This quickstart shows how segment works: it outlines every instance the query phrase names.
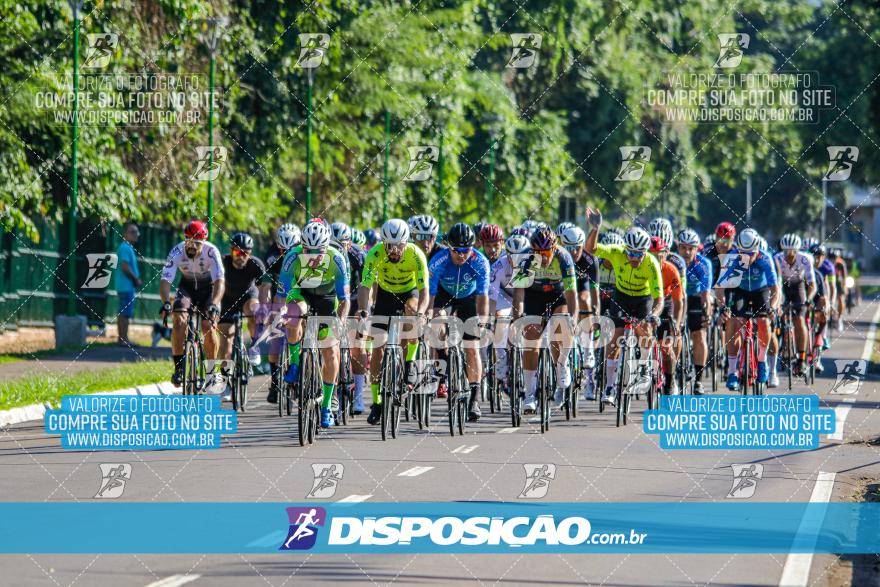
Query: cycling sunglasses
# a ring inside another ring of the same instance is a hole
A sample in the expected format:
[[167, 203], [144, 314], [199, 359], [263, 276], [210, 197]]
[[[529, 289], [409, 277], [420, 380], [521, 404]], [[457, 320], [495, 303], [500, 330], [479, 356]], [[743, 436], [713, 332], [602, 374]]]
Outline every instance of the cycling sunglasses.
[[626, 255], [631, 258], [640, 258], [644, 257], [646, 253], [643, 251], [639, 251], [627, 249], [626, 251]]
[[396, 244], [385, 244], [386, 250], [390, 252], [403, 252], [406, 246], [406, 243], [398, 243]]
[[535, 249], [533, 252], [544, 257], [552, 257], [554, 253], [554, 249]]
[[232, 248], [230, 253], [234, 256], [239, 257], [248, 256], [252, 255], [250, 250], [244, 250], [236, 248]]
[[471, 248], [473, 247], [453, 247], [453, 251], [461, 255], [465, 255], [471, 253], [473, 249]]
[[414, 234], [414, 239], [418, 241], [426, 241], [430, 240], [436, 236], [429, 234]]
[[306, 254], [318, 255], [326, 253], [327, 248], [323, 248], [320, 247], [316, 248], [304, 248], [303, 251]]
[[719, 243], [727, 245], [732, 244], [733, 240], [732, 238], [725, 238], [721, 239], [717, 239], [715, 243]]
[[185, 243], [188, 244], [202, 245], [207, 241], [200, 239], [185, 239]]

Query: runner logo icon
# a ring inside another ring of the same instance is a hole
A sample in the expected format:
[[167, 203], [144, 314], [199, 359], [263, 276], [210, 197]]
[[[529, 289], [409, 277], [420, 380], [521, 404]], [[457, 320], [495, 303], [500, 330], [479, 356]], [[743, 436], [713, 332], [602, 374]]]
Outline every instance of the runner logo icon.
[[326, 512], [324, 508], [318, 507], [291, 507], [286, 509], [290, 524], [287, 538], [278, 550], [307, 550], [313, 548], [317, 540], [319, 528], [324, 526], [326, 521]]

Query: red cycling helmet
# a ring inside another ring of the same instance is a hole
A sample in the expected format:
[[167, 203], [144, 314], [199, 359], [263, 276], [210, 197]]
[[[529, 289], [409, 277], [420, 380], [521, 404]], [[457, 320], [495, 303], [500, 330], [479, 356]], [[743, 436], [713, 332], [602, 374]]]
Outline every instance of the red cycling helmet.
[[208, 239], [208, 230], [205, 222], [198, 220], [192, 220], [186, 225], [184, 232], [185, 239], [204, 241]]
[[486, 224], [479, 233], [479, 239], [483, 242], [498, 242], [503, 241], [505, 237], [502, 229], [497, 224]]
[[650, 252], [655, 252], [653, 253], [668, 251], [668, 246], [662, 238], [657, 236], [651, 237]]
[[733, 224], [729, 222], [721, 222], [716, 228], [715, 232], [716, 238], [721, 239], [733, 239], [736, 235], [736, 230]]
[[330, 225], [327, 220], [326, 220], [321, 217], [314, 217], [309, 220], [307, 224], [314, 223], [319, 223], [324, 225], [328, 227], [329, 229]]

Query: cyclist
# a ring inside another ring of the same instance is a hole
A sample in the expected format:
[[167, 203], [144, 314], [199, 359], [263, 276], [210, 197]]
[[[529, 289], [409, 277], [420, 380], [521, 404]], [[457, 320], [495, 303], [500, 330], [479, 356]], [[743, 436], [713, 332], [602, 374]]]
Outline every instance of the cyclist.
[[[599, 289], [599, 313], [603, 316], [610, 317], [610, 301], [616, 289], [615, 284], [614, 270], [610, 261], [601, 258], [599, 254], [595, 254], [598, 264], [597, 270]], [[608, 231], [600, 235], [599, 239], [599, 243], [605, 245], [624, 245], [623, 237], [615, 232]]]
[[[427, 260], [419, 247], [409, 241], [409, 227], [402, 219], [391, 219], [384, 224], [381, 231], [382, 241], [370, 250], [366, 258], [362, 279], [358, 293], [358, 316], [364, 321], [370, 314], [372, 288], [377, 283], [375, 301], [371, 314], [384, 319], [404, 315], [424, 319], [429, 301]], [[378, 346], [373, 348], [370, 363], [372, 405], [367, 421], [374, 425], [381, 421], [381, 399], [379, 395], [379, 380], [384, 347]], [[407, 344], [405, 369], [407, 380], [412, 381], [416, 379], [415, 367], [412, 363], [418, 350], [418, 341]], [[385, 330], [388, 325], [378, 320], [373, 326]]]
[[509, 321], [512, 306], [513, 290], [511, 283], [515, 267], [530, 254], [531, 248], [528, 238], [522, 235], [511, 235], [505, 242], [505, 251], [491, 267], [491, 272], [489, 292], [490, 312], [496, 319], [495, 333], [496, 349], [496, 362], [495, 367], [496, 377], [507, 384], [508, 364], [507, 346]]
[[[428, 267], [430, 273], [429, 292], [431, 296], [429, 306], [435, 316], [442, 312], [450, 316], [454, 315], [463, 322], [476, 317], [478, 324], [487, 322], [489, 314], [488, 292], [490, 275], [489, 262], [485, 255], [475, 249], [476, 236], [469, 225], [457, 222], [447, 233], [448, 248], [436, 255]], [[466, 372], [470, 390], [468, 409], [468, 421], [478, 421], [481, 415], [478, 401], [482, 366], [478, 345], [473, 342], [481, 337], [473, 333], [475, 329], [466, 325], [463, 337]]]
[[[811, 249], [814, 259], [816, 278], [817, 293], [813, 301], [815, 311], [814, 315], [816, 326], [814, 345], [817, 349], [826, 350], [830, 347], [827, 335], [828, 324], [831, 308], [831, 300], [835, 299], [836, 286], [834, 266], [828, 258], [825, 246], [817, 243]], [[821, 361], [816, 361], [816, 371], [820, 373], [824, 370]]]
[[[331, 244], [343, 253], [347, 261], [349, 277], [349, 305], [348, 316], [355, 316], [358, 310], [356, 289], [360, 283], [366, 256], [365, 251], [359, 246], [353, 243], [353, 230], [347, 224], [340, 222], [334, 222], [331, 226]], [[350, 346], [350, 350], [352, 372], [354, 381], [353, 404], [352, 409], [355, 416], [364, 413], [363, 392], [365, 386], [367, 359], [365, 350], [360, 344]]]
[[353, 227], [352, 242], [361, 248], [366, 252], [365, 245], [366, 247], [366, 237], [363, 231]]
[[700, 396], [703, 392], [701, 377], [707, 358], [707, 346], [706, 329], [712, 314], [712, 301], [711, 289], [714, 282], [711, 262], [703, 255], [697, 252], [700, 244], [699, 234], [690, 229], [683, 229], [678, 236], [678, 252], [687, 264], [687, 270], [685, 288], [687, 296], [687, 322], [693, 347], [695, 384], [693, 393]]
[[418, 215], [411, 218], [409, 222], [409, 227], [411, 236], [415, 245], [419, 247], [425, 255], [428, 261], [432, 260], [434, 256], [444, 249], [437, 241], [439, 229], [438, 223], [434, 217], [429, 215]]
[[[164, 318], [173, 313], [172, 348], [174, 371], [171, 380], [176, 387], [183, 383], [184, 359], [184, 346], [187, 329], [187, 311], [193, 307], [203, 319], [201, 326], [203, 332], [206, 359], [213, 362], [217, 357], [218, 348], [215, 332], [215, 326], [220, 313], [220, 305], [224, 292], [224, 269], [219, 250], [207, 241], [208, 233], [206, 223], [194, 219], [186, 225], [184, 233], [185, 240], [171, 249], [162, 272], [159, 293], [162, 304], [161, 314]], [[206, 390], [214, 392], [224, 389], [223, 375], [211, 367], [211, 373], [207, 373]], [[181, 277], [172, 306], [170, 299], [170, 289], [179, 269]]]
[[769, 381], [766, 361], [770, 335], [770, 321], [768, 316], [772, 309], [778, 306], [780, 296], [776, 271], [772, 259], [760, 250], [760, 237], [754, 229], [747, 228], [737, 236], [736, 248], [731, 251], [736, 255], [731, 264], [719, 278], [719, 283], [725, 280], [728, 272], [737, 272], [742, 276], [739, 285], [733, 288], [730, 294], [733, 316], [725, 325], [726, 346], [728, 357], [728, 371], [727, 388], [732, 391], [739, 391], [738, 365], [743, 328], [747, 319], [754, 316], [758, 326], [757, 373], [757, 380], [762, 383]]
[[475, 240], [474, 247], [478, 250], [482, 250], [483, 246], [483, 242], [481, 238], [481, 232], [488, 223], [481, 221], [479, 221], [473, 225], [472, 229], [475, 235]]
[[[599, 262], [596, 257], [584, 251], [586, 236], [583, 230], [571, 223], [562, 223], [557, 228], [561, 243], [570, 254], [574, 263], [577, 281], [578, 297], [579, 321], [598, 312], [600, 305], [599, 282]], [[594, 349], [592, 336], [585, 336], [584, 341], [584, 367], [591, 370], [595, 365]], [[584, 397], [588, 400], [594, 399], [594, 390], [588, 385], [584, 390]]]
[[231, 355], [231, 343], [235, 335], [234, 314], [240, 314], [246, 318], [247, 326], [252, 342], [248, 349], [248, 358], [252, 365], [258, 365], [260, 361], [259, 348], [252, 343], [256, 340], [257, 328], [255, 317], [257, 305], [268, 306], [271, 284], [266, 278], [266, 268], [263, 262], [252, 255], [254, 244], [253, 239], [248, 233], [240, 232], [234, 234], [230, 239], [231, 252], [222, 259], [225, 276], [224, 294], [221, 303], [221, 312], [219, 322], [220, 335], [218, 356], [224, 359], [229, 359]]
[[674, 376], [680, 348], [678, 344], [684, 312], [685, 290], [681, 282], [681, 277], [675, 265], [668, 260], [668, 246], [659, 236], [652, 236], [651, 240], [650, 251], [660, 264], [663, 289], [663, 308], [660, 315], [660, 324], [657, 330], [657, 337], [660, 342], [660, 349], [663, 360], [663, 367], [665, 375], [664, 395], [677, 395], [680, 391]]
[[[323, 324], [333, 316], [342, 319], [347, 315], [349, 304], [349, 277], [344, 254], [330, 246], [331, 234], [325, 222], [312, 221], [304, 227], [300, 245], [290, 250], [285, 256], [281, 276], [281, 287], [275, 300], [282, 298], [287, 305], [287, 329], [290, 366], [284, 378], [286, 384], [298, 383], [304, 317], [310, 313], [319, 317]], [[339, 346], [335, 343], [321, 345], [320, 352], [322, 356], [322, 378], [321, 427], [328, 428], [334, 424], [331, 406], [339, 368]], [[328, 328], [320, 328], [317, 339], [325, 339], [329, 333]]]
[[[280, 287], [280, 275], [284, 257], [289, 250], [300, 244], [301, 234], [300, 229], [293, 223], [284, 223], [277, 229], [273, 242], [268, 249], [266, 255], [267, 275], [271, 282], [270, 300], [273, 300], [272, 309], [276, 311], [281, 307], [273, 302]], [[268, 359], [270, 370], [270, 387], [266, 402], [274, 404], [277, 400], [280, 382], [283, 374], [279, 373], [278, 359], [282, 349], [282, 345], [286, 343], [285, 336], [274, 336], [268, 340]], [[269, 308], [265, 308], [261, 303], [259, 307], [257, 321], [260, 325], [267, 322]]]
[[[797, 234], [787, 233], [780, 240], [780, 252], [773, 256], [784, 300], [784, 308], [791, 307], [794, 311], [793, 321], [795, 344], [798, 357], [796, 364], [786, 366], [790, 369], [794, 368], [795, 375], [802, 375], [806, 365], [807, 339], [808, 335], [805, 317], [808, 302], [813, 299], [817, 289], [814, 273], [814, 261], [808, 253], [801, 252], [802, 240]], [[770, 361], [770, 387], [778, 387], [778, 377], [776, 377], [776, 361]]]
[[365, 236], [365, 241], [364, 250], [368, 252], [379, 242], [379, 233], [374, 229], [369, 229], [364, 232]]
[[[531, 284], [527, 287], [515, 287], [512, 303], [513, 319], [523, 316], [538, 316], [546, 320], [553, 316], [567, 313], [571, 322], [578, 314], [575, 268], [570, 253], [557, 244], [556, 235], [545, 225], [534, 231], [530, 239], [531, 248], [534, 254], [523, 261], [522, 270], [530, 276]], [[526, 391], [524, 413], [535, 413], [536, 407], [537, 372], [540, 348], [535, 344], [528, 344], [523, 352], [524, 380]], [[551, 344], [551, 353], [557, 369], [557, 391], [568, 387], [571, 382], [571, 375], [567, 363], [567, 352], [563, 353], [563, 346], [570, 348], [570, 341], [563, 344], [554, 340]], [[542, 334], [541, 324], [532, 323], [522, 328], [525, 339], [532, 341], [539, 339]], [[567, 333], [563, 332], [563, 337], [568, 338]]]
[[[609, 313], [615, 325], [615, 332], [607, 350], [607, 385], [603, 395], [603, 402], [613, 404], [617, 383], [618, 355], [619, 351], [617, 340], [622, 336], [625, 319], [638, 320], [635, 328], [640, 345], [647, 345], [652, 335], [646, 322], [657, 323], [664, 306], [663, 287], [660, 262], [653, 256], [647, 254], [650, 244], [650, 235], [639, 227], [631, 227], [624, 236], [624, 244], [603, 245], [597, 243], [603, 215], [598, 211], [587, 208], [586, 216], [591, 228], [586, 241], [585, 250], [609, 262], [615, 275], [615, 290], [609, 302]], [[643, 346], [643, 356], [648, 356], [649, 347]]]

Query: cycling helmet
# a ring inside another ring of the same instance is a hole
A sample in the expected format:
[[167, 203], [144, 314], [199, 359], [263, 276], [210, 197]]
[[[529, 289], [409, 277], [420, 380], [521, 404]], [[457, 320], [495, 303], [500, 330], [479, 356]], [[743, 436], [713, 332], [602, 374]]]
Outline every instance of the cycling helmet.
[[733, 224], [729, 222], [723, 222], [718, 224], [715, 230], [716, 239], [733, 239], [736, 235], [736, 230]]
[[352, 229], [347, 224], [340, 222], [334, 222], [330, 227], [332, 238], [335, 243], [340, 243], [352, 240]]
[[562, 222], [557, 226], [555, 231], [557, 235], [562, 235], [565, 231], [568, 228], [576, 226], [574, 223], [568, 222]]
[[655, 253], [668, 251], [668, 247], [665, 241], [660, 237], [656, 236], [652, 236], [650, 239], [650, 252]]
[[504, 234], [502, 229], [497, 224], [486, 224], [479, 233], [480, 240], [484, 242], [498, 242], [504, 240]]
[[631, 227], [626, 233], [623, 240], [626, 247], [631, 250], [645, 252], [649, 249], [651, 239], [648, 233], [642, 229], [637, 227]]
[[615, 234], [623, 239], [624, 233], [619, 227], [612, 227], [607, 230], [607, 233], [611, 234]]
[[390, 244], [405, 244], [409, 239], [410, 232], [407, 223], [400, 219], [394, 219], [387, 220], [381, 229], [381, 237], [383, 242]]
[[769, 251], [769, 245], [765, 238], [760, 236], [759, 237], [759, 250], [764, 251]]
[[828, 254], [824, 245], [817, 243], [810, 248], [810, 253], [815, 256], [824, 256]]
[[567, 227], [562, 227], [564, 228], [559, 234], [559, 238], [564, 246], [583, 246], [586, 241], [586, 235], [582, 229], [572, 224]]
[[469, 247], [473, 246], [476, 240], [476, 236], [473, 229], [468, 225], [464, 223], [457, 223], [451, 227], [446, 236], [447, 241], [451, 247]]
[[736, 240], [736, 244], [739, 251], [749, 253], [759, 250], [760, 244], [760, 235], [753, 229], [747, 228], [739, 233]]
[[353, 229], [352, 233], [352, 240], [353, 244], [358, 245], [356, 246], [363, 247], [366, 243], [366, 238], [364, 232], [358, 229]]
[[616, 232], [607, 232], [601, 235], [599, 239], [602, 244], [609, 245], [619, 245], [624, 244], [624, 240], [622, 236]]
[[716, 236], [714, 233], [710, 233], [704, 238], [703, 243], [706, 247], [707, 246], [714, 244], [716, 240]]
[[409, 222], [409, 227], [412, 234], [437, 236], [439, 229], [438, 223], [434, 217], [429, 215], [418, 215], [412, 217]]
[[329, 245], [331, 238], [331, 233], [327, 226], [323, 223], [315, 221], [306, 225], [302, 232], [302, 243], [304, 247], [313, 248], [323, 248]]
[[680, 231], [678, 235], [678, 243], [683, 244], [689, 246], [700, 246], [700, 241], [699, 236], [693, 229], [687, 228]]
[[375, 245], [379, 239], [379, 235], [376, 230], [372, 229], [365, 230], [365, 243], [370, 246]]
[[540, 225], [540, 223], [530, 218], [522, 222], [521, 226], [531, 232], [535, 231]]
[[530, 251], [530, 246], [529, 239], [522, 235], [510, 235], [505, 242], [505, 249], [508, 254], [520, 254]]
[[185, 238], [190, 240], [205, 241], [208, 237], [208, 230], [205, 222], [198, 220], [191, 220], [186, 226], [184, 232]]
[[670, 244], [674, 238], [673, 230], [670, 222], [664, 218], [654, 218], [649, 225], [649, 232], [651, 236], [655, 236], [661, 238], [665, 245]]
[[557, 239], [555, 233], [547, 227], [540, 227], [531, 236], [530, 241], [531, 245], [534, 250], [548, 250], [553, 249], [556, 244]]
[[473, 225], [473, 231], [476, 236], [480, 235], [482, 230], [487, 224], [486, 222], [480, 221]]
[[816, 245], [819, 244], [817, 239], [812, 237], [809, 237], [802, 239], [802, 250], [809, 251]]
[[301, 233], [299, 229], [295, 224], [289, 223], [284, 223], [276, 230], [275, 241], [277, 246], [281, 249], [287, 250], [301, 243]]
[[320, 223], [324, 225], [329, 228], [331, 226], [330, 225], [326, 219], [319, 217], [312, 217], [307, 223], [307, 224], [314, 223]]
[[516, 235], [521, 236], [525, 236], [527, 239], [531, 235], [531, 231], [525, 227], [521, 226], [516, 226], [511, 232], [511, 237]]
[[780, 249], [785, 250], [789, 250], [793, 249], [797, 251], [801, 249], [802, 244], [802, 240], [797, 234], [791, 233], [787, 233], [780, 239], [779, 243]]
[[234, 233], [230, 240], [232, 247], [243, 251], [252, 251], [254, 247], [254, 242], [252, 237], [248, 233], [242, 232]]

